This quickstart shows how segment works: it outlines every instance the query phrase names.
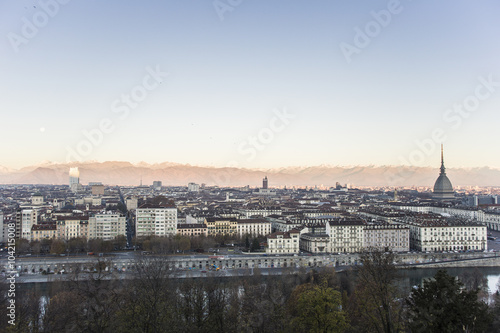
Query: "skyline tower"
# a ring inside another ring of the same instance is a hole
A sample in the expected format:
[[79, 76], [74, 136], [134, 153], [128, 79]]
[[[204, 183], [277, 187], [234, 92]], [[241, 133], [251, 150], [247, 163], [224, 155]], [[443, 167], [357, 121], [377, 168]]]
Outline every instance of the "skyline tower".
[[268, 189], [268, 179], [266, 175], [265, 178], [263, 180], [263, 184], [262, 188], [264, 189]]
[[72, 192], [77, 192], [79, 189], [79, 184], [80, 186], [79, 179], [79, 175], [80, 175], [78, 167], [74, 167], [76, 168], [70, 168], [69, 173], [69, 186]]
[[434, 185], [433, 194], [433, 199], [441, 201], [452, 200], [455, 198], [453, 188], [451, 182], [447, 176], [445, 171], [444, 160], [443, 144], [441, 144], [441, 162], [440, 173]]

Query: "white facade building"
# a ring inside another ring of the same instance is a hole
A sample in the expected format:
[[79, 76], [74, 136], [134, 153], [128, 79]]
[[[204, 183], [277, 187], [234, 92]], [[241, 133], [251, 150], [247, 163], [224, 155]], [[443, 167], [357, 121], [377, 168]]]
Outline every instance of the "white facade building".
[[486, 211], [483, 217], [483, 221], [480, 221], [485, 223], [487, 227], [493, 230], [500, 231], [500, 212], [490, 212]]
[[44, 197], [40, 193], [36, 193], [31, 197], [31, 201], [32, 205], [37, 206], [42, 205], [44, 202]]
[[136, 197], [126, 198], [126, 204], [127, 210], [133, 210], [137, 209], [138, 205], [138, 198]]
[[238, 219], [237, 222], [237, 232], [240, 237], [245, 235], [260, 236], [266, 236], [271, 234], [271, 222], [265, 219]]
[[476, 221], [485, 225], [489, 228], [495, 230], [500, 230], [500, 213], [493, 211], [484, 211], [478, 208], [474, 207], [439, 207], [433, 206], [411, 205], [398, 205], [399, 209], [422, 213], [448, 214], [452, 216], [470, 220]]
[[250, 208], [236, 209], [236, 212], [237, 211], [246, 218], [250, 218], [252, 216], [259, 216], [266, 217], [270, 215], [279, 215], [283, 214], [281, 208], [277, 207], [270, 207], [266, 208]]
[[0, 242], [4, 243], [7, 242], [8, 238], [7, 240], [8, 226], [6, 225], [4, 225], [4, 216], [2, 211], [0, 211], [0, 233], [1, 239], [0, 237]]
[[312, 253], [328, 253], [330, 248], [330, 237], [326, 234], [302, 233], [300, 236], [300, 249]]
[[200, 188], [200, 185], [195, 183], [189, 183], [188, 186], [188, 191], [191, 192], [199, 192]]
[[330, 250], [327, 252], [338, 253], [352, 253], [361, 252], [363, 249], [363, 231], [365, 224], [364, 220], [356, 219], [342, 219], [337, 221], [331, 221], [326, 224], [326, 232], [330, 238]]
[[37, 210], [31, 209], [23, 209], [21, 213], [21, 233], [20, 237], [24, 239], [31, 240], [31, 230], [33, 225], [38, 223], [37, 222]]
[[406, 252], [410, 250], [410, 231], [409, 227], [403, 225], [386, 223], [384, 224], [374, 224], [365, 226], [363, 232], [363, 248], [374, 248], [385, 251], [400, 252]]
[[271, 254], [294, 254], [299, 253], [300, 248], [299, 241], [300, 232], [294, 229], [287, 232], [276, 232], [268, 236], [267, 241], [268, 245], [266, 249], [266, 253]]
[[479, 223], [456, 218], [445, 218], [436, 214], [418, 214], [414, 216], [408, 216], [397, 222], [406, 225], [410, 228], [410, 240], [411, 248], [420, 251], [462, 251], [466, 250], [479, 251], [487, 250], [487, 228]]
[[145, 204], [136, 210], [136, 237], [149, 236], [149, 235], [162, 236], [175, 235], [177, 232], [177, 209], [174, 207], [157, 206], [149, 204]]
[[88, 230], [89, 235], [88, 238], [92, 239], [113, 240], [117, 236], [121, 235], [126, 236], [126, 217], [119, 213], [107, 212], [108, 213], [97, 214], [93, 216], [89, 217], [89, 232]]

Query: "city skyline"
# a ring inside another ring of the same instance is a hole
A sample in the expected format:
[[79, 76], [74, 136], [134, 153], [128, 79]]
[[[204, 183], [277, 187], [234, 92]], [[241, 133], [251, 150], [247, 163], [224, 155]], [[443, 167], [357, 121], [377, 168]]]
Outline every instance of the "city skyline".
[[352, 3], [289, 1], [286, 5], [261, 1], [213, 1], [190, 3], [153, 1], [143, 4], [110, 1], [99, 5], [58, 0], [6, 2], [0, 5], [1, 62], [0, 87], [4, 93], [0, 101], [4, 125], [0, 135], [0, 166], [16, 169], [49, 161], [60, 163], [71, 161], [121, 161], [155, 163], [169, 162], [213, 167], [264, 168], [329, 165], [396, 165], [439, 168], [440, 144], [444, 143], [446, 168], [490, 167], [500, 169], [500, 158], [494, 153], [499, 136], [495, 131], [500, 103], [500, 46], [494, 42], [500, 27], [495, 15], [500, 6], [495, 1], [422, 3], [407, 1], [367, 1]]

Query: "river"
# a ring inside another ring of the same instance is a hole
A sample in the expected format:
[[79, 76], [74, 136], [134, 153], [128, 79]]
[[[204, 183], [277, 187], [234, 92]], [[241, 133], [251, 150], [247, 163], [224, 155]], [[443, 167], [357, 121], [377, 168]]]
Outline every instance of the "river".
[[[414, 269], [402, 269], [398, 271], [399, 275], [397, 282], [398, 286], [404, 294], [408, 294], [414, 286], [422, 284], [424, 279], [428, 279], [433, 277], [439, 269], [435, 268], [423, 268], [419, 267]], [[471, 267], [469, 268], [447, 268], [446, 270], [450, 275], [459, 276], [466, 273], [473, 274], [476, 269], [487, 279], [490, 294], [491, 294], [497, 291], [497, 286], [500, 281], [500, 267], [479, 267], [477, 268]], [[32, 283], [17, 284], [18, 291], [22, 293], [27, 291], [31, 291], [35, 290], [44, 296], [50, 296], [56, 291], [60, 290], [61, 284], [66, 282], [36, 282]], [[264, 275], [262, 279], [277, 278], [280, 276], [278, 275]], [[227, 276], [224, 278], [237, 278], [237, 276], [231, 277]], [[343, 274], [341, 271], [337, 274]]]

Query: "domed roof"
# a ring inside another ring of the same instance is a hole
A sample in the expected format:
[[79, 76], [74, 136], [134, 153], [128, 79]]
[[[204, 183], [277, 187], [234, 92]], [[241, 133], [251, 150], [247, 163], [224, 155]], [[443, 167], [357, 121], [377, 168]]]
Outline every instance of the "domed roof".
[[436, 181], [434, 185], [433, 194], [434, 199], [443, 200], [454, 199], [454, 194], [453, 187], [450, 180], [446, 175], [445, 171], [443, 153], [443, 149], [441, 146], [441, 163], [440, 174]]
[[436, 193], [447, 193], [452, 192], [453, 194], [453, 188], [451, 182], [448, 177], [444, 174], [440, 174], [435, 183], [433, 192]]

